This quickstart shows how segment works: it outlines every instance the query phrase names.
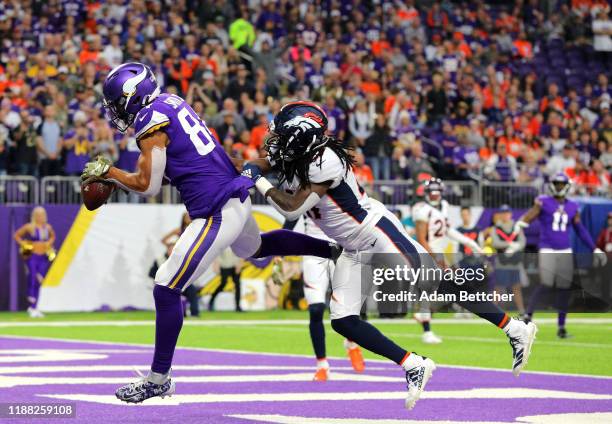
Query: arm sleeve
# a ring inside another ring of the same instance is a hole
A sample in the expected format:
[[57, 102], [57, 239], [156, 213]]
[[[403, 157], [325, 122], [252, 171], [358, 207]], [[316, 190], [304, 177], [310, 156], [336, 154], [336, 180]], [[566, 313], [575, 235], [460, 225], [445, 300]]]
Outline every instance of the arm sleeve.
[[578, 236], [590, 249], [592, 251], [596, 249], [596, 246], [592, 239], [592, 238], [585, 226], [581, 223], [583, 222], [579, 222], [577, 223], [573, 223], [573, 226]]
[[476, 242], [468, 237], [462, 234], [454, 228], [450, 228], [447, 233], [450, 238], [456, 241], [461, 244], [469, 247], [476, 252], [481, 250]]
[[153, 147], [151, 154], [151, 173], [148, 186], [145, 191], [141, 192], [133, 190], [113, 179], [107, 179], [114, 183], [122, 189], [144, 196], [153, 196], [157, 195], [161, 187], [166, 164], [166, 148]]
[[270, 204], [289, 221], [298, 221], [299, 217], [315, 206], [320, 201], [320, 197], [317, 193], [311, 192], [302, 204], [296, 210], [292, 211], [286, 211], [277, 204], [270, 197], [266, 197], [269, 204]]

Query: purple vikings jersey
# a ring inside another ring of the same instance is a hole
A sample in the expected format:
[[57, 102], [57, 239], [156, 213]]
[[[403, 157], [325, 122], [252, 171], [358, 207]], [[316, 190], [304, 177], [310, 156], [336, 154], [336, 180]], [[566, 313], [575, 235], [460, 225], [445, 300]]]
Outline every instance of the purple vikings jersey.
[[539, 248], [549, 248], [558, 250], [571, 248], [570, 235], [570, 228], [578, 211], [578, 204], [570, 200], [565, 199], [561, 204], [558, 200], [551, 196], [539, 196], [538, 199], [541, 205], [541, 210], [538, 218], [540, 225], [540, 233]]
[[207, 128], [205, 124], [182, 98], [169, 94], [161, 94], [149, 105], [138, 112], [134, 122], [137, 140], [162, 128], [170, 140], [166, 150], [166, 160], [165, 177], [178, 189], [189, 214], [192, 219], [209, 217], [221, 209], [230, 198], [237, 197], [243, 201], [248, 195], [248, 189], [254, 185], [249, 178], [240, 176], [229, 157]]

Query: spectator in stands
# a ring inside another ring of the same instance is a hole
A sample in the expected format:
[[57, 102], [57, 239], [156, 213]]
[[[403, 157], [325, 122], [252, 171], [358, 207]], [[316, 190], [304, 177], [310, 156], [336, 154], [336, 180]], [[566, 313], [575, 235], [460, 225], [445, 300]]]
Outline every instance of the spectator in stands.
[[514, 128], [511, 124], [506, 126], [504, 133], [498, 140], [498, 145], [504, 145], [508, 154], [516, 159], [523, 153], [524, 147], [522, 140], [515, 134]]
[[480, 159], [478, 150], [468, 142], [467, 137], [461, 135], [458, 139], [458, 145], [453, 150], [453, 162], [455, 166], [455, 172], [456, 178], [463, 180], [470, 180], [476, 178], [480, 167]]
[[360, 185], [368, 190], [370, 190], [374, 181], [372, 170], [369, 165], [365, 164], [365, 158], [363, 154], [359, 148], [353, 151], [352, 155], [355, 161], [353, 168], [357, 181]]
[[50, 105], [44, 108], [44, 116], [42, 122], [38, 128], [38, 139], [37, 143], [40, 160], [40, 176], [60, 175], [62, 171], [62, 167], [60, 155], [61, 151], [61, 128], [55, 117], [55, 110], [54, 106]]
[[589, 192], [590, 178], [590, 173], [588, 168], [586, 164], [580, 160], [576, 160], [574, 166], [566, 168], [564, 171], [569, 177], [573, 184], [573, 189], [574, 193], [581, 195], [585, 195]]
[[447, 113], [448, 102], [446, 93], [443, 86], [443, 76], [439, 73], [435, 73], [432, 77], [433, 84], [432, 88], [428, 91], [426, 96], [427, 108], [426, 107], [428, 123], [435, 128]]
[[550, 153], [548, 154], [554, 155], [562, 151], [566, 144], [567, 140], [561, 137], [560, 128], [557, 126], [552, 126], [550, 130], [550, 136], [543, 139], [545, 149]]
[[[581, 161], [601, 160], [604, 167], [612, 168], [612, 117], [609, 106], [612, 90], [608, 83], [610, 53], [600, 49], [610, 37], [607, 1], [573, 2], [554, 8], [531, 1], [520, 7], [506, 2], [495, 2], [474, 8], [466, 2], [449, 7], [439, 2], [429, 8], [414, 2], [387, 2], [367, 8], [325, 10], [319, 1], [302, 8], [279, 7], [275, 2], [225, 3], [189, 8], [190, 2], [171, 2], [162, 7], [153, 2], [149, 7], [133, 5], [137, 13], [127, 14], [126, 2], [91, 3], [79, 13], [51, 2], [10, 2], [6, 16], [20, 17], [0, 21], [0, 122], [11, 131], [7, 150], [9, 171], [33, 174], [28, 134], [22, 129], [16, 139], [13, 134], [27, 109], [33, 128], [44, 126], [46, 141], [55, 146], [52, 128], [60, 127], [59, 139], [75, 130], [74, 116], [82, 112], [88, 115], [88, 128], [97, 134], [101, 82], [111, 68], [122, 61], [139, 60], [150, 65], [165, 91], [182, 94], [231, 153], [245, 158], [255, 156], [261, 144], [264, 113], [268, 121], [284, 102], [305, 97], [322, 103], [330, 118], [329, 131], [335, 136], [360, 145], [375, 178], [403, 177], [413, 140], [430, 138], [443, 148], [439, 174], [445, 178], [467, 178], [480, 174], [485, 160], [477, 161], [479, 149], [484, 160], [497, 152], [496, 140], [507, 145], [510, 155], [522, 162], [519, 181], [538, 180], [536, 167], [528, 157], [532, 151], [546, 172], [575, 165], [562, 151], [566, 142], [577, 145]], [[365, 115], [386, 118], [390, 131], [365, 119]], [[584, 44], [594, 27], [595, 55]], [[55, 165], [41, 149], [41, 169]], [[55, 124], [46, 118], [45, 107], [53, 107]], [[126, 141], [114, 134], [103, 137], [120, 145]], [[393, 175], [392, 154], [399, 174]]]
[[532, 184], [535, 186], [540, 187], [544, 180], [544, 176], [541, 168], [537, 161], [536, 153], [532, 152], [528, 152], [525, 156], [525, 161], [520, 165], [518, 174], [517, 178], [517, 182], [522, 183]]
[[225, 98], [230, 98], [237, 102], [241, 99], [243, 92], [250, 98], [254, 97], [255, 89], [254, 85], [249, 77], [249, 73], [244, 64], [238, 64], [238, 71], [235, 78], [230, 81], [224, 94]]
[[100, 126], [94, 133], [95, 141], [93, 145], [91, 153], [92, 157], [102, 156], [114, 162], [118, 159], [118, 153], [114, 138], [111, 129], [107, 126]]
[[9, 132], [7, 128], [0, 124], [0, 176], [7, 175], [7, 164], [8, 152]]
[[431, 163], [423, 151], [423, 147], [420, 141], [415, 141], [412, 145], [410, 151], [410, 156], [407, 163], [408, 176], [416, 183], [428, 180], [436, 175]]
[[612, 211], [609, 211], [607, 217], [607, 225], [603, 228], [598, 236], [596, 243], [597, 247], [607, 253], [608, 259], [612, 259]]
[[609, 17], [608, 11], [602, 10], [597, 13], [597, 18], [592, 21], [592, 30], [594, 35], [593, 42], [593, 46], [596, 51], [603, 52], [612, 52], [612, 22]]
[[506, 143], [499, 143], [497, 146], [496, 152], [487, 162], [485, 166], [484, 173], [485, 177], [489, 180], [507, 182], [516, 181], [518, 177], [518, 172], [516, 159], [508, 153], [508, 147]]
[[349, 131], [354, 145], [359, 146], [363, 146], [367, 138], [371, 135], [374, 124], [372, 116], [370, 114], [365, 100], [360, 100], [356, 105], [355, 111], [349, 114]]
[[549, 176], [551, 176], [564, 171], [569, 168], [573, 168], [576, 164], [576, 153], [573, 146], [567, 143], [563, 148], [561, 152], [553, 155], [548, 161], [545, 168], [545, 173]]
[[68, 175], [80, 175], [85, 165], [90, 159], [93, 148], [94, 141], [92, 131], [86, 125], [86, 115], [82, 112], [78, 112], [74, 118], [75, 128], [70, 130], [64, 135], [64, 139], [62, 143], [63, 155], [65, 159], [64, 172]]
[[123, 51], [120, 45], [120, 38], [118, 34], [114, 34], [110, 36], [110, 43], [106, 45], [101, 54], [101, 57], [104, 58], [107, 64], [111, 68], [113, 68], [120, 65], [123, 61]]
[[[246, 124], [242, 116], [237, 111], [236, 102], [230, 98], [226, 98], [223, 102], [223, 107], [219, 114], [210, 120], [210, 124], [214, 127], [218, 134], [221, 127], [224, 127], [226, 131], [228, 126], [235, 126], [235, 133], [239, 133], [246, 130]], [[231, 119], [227, 117], [231, 115]]]
[[365, 158], [365, 162], [371, 167], [374, 179], [377, 180], [381, 179], [386, 180], [391, 179], [391, 154], [393, 150], [393, 139], [390, 134], [384, 114], [377, 114], [374, 127], [370, 136], [365, 139], [362, 149]]
[[592, 163], [591, 169], [589, 175], [589, 193], [593, 195], [603, 196], [607, 196], [612, 194], [612, 182], [610, 172], [604, 168], [603, 161], [595, 159]]
[[37, 145], [38, 135], [34, 127], [32, 118], [27, 111], [23, 111], [21, 115], [21, 121], [17, 128], [13, 129], [10, 133], [10, 138], [12, 142], [11, 150], [10, 154], [12, 167], [11, 172], [21, 175], [30, 175], [34, 176], [38, 174], [38, 158]]

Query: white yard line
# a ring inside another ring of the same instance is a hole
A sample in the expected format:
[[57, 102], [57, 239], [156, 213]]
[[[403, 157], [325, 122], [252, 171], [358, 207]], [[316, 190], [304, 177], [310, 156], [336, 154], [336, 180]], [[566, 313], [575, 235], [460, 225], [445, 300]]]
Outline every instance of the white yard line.
[[[0, 322], [0, 328], [25, 327], [94, 327], [98, 326], [115, 327], [146, 326], [154, 325], [154, 320], [128, 320], [106, 321], [20, 321], [19, 322], [9, 321]], [[192, 320], [188, 319], [184, 321], [184, 326], [194, 326], [215, 327], [234, 326], [238, 327], [243, 326], [265, 325], [272, 326], [303, 325], [308, 325], [309, 321], [305, 319], [251, 320]], [[433, 322], [437, 324], [460, 325], [487, 325], [486, 321], [479, 319], [434, 319]], [[570, 318], [569, 322], [573, 325], [612, 324], [612, 318]], [[395, 325], [418, 325], [417, 321], [410, 319], [372, 319], [368, 321], [374, 324]], [[556, 324], [556, 318], [541, 318], [533, 321], [539, 325], [543, 325]], [[329, 323], [329, 319], [325, 322]]]
[[[210, 394], [181, 394], [172, 396], [169, 400], [163, 400], [169, 404], [204, 403], [287, 402], [319, 401], [374, 400], [372, 399], [386, 400], [403, 399], [407, 396], [405, 391], [372, 392], [352, 392], [345, 392], [254, 393]], [[562, 399], [585, 400], [612, 400], [612, 395], [527, 388], [474, 388], [476, 389], [424, 391], [420, 399]], [[104, 403], [121, 404], [115, 396], [86, 394], [69, 394], [53, 395], [38, 395], [58, 399], [89, 401]], [[153, 401], [142, 404], [146, 406], [155, 406]]]
[[[78, 344], [88, 344], [136, 346], [152, 348], [152, 345], [138, 343], [98, 341], [92, 340], [81, 340], [57, 338], [26, 336], [0, 335], [0, 339], [5, 338], [32, 340], [57, 341]], [[302, 354], [277, 353], [269, 352], [258, 352], [241, 350], [227, 349], [199, 348], [197, 347], [177, 347], [180, 349], [193, 350], [203, 352], [235, 353], [249, 355], [262, 355], [280, 357], [296, 357], [312, 359], [312, 355]], [[570, 377], [606, 379], [612, 379], [612, 376], [604, 376], [585, 374], [552, 372], [544, 371], [522, 371], [522, 374], [569, 376]], [[455, 365], [437, 364], [438, 366], [450, 368], [479, 370], [500, 372], [509, 373], [509, 368], [498, 368], [469, 366]], [[390, 361], [383, 359], [371, 359], [367, 358], [368, 363], [375, 363], [381, 365], [394, 365]], [[328, 356], [329, 359], [334, 359], [345, 360], [345, 357]]]
[[[602, 349], [603, 348], [612, 348], [612, 343], [593, 343], [577, 342], [569, 340], [567, 341], [547, 341], [537, 340], [537, 345], [545, 345], [567, 347], [578, 347]], [[463, 336], [458, 336], [444, 335], [442, 332], [437, 334], [444, 339], [451, 340], [490, 343], [502, 343], [507, 340], [502, 337], [494, 338]], [[305, 332], [304, 328], [287, 328], [268, 326], [258, 326], [256, 330], [267, 330], [281, 332]], [[421, 334], [420, 334], [386, 332], [384, 334], [391, 337], [417, 339], [421, 339]]]

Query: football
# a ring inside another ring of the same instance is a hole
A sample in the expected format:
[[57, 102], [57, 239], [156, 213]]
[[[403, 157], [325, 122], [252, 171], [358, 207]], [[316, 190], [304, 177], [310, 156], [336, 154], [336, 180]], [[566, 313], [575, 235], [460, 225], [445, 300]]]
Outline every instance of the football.
[[84, 204], [88, 210], [92, 211], [105, 204], [115, 189], [115, 184], [104, 181], [95, 181], [81, 186], [81, 192]]

